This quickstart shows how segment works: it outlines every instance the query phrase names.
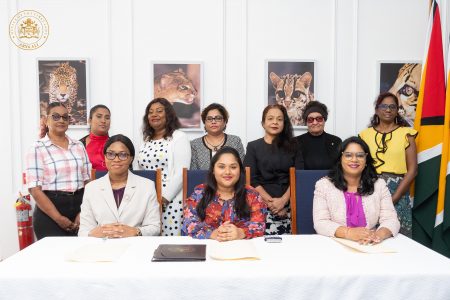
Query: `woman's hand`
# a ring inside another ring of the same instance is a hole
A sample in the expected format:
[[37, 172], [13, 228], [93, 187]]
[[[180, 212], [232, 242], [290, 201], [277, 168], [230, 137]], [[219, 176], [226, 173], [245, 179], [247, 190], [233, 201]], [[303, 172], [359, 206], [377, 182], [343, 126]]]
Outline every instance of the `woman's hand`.
[[245, 235], [244, 231], [228, 221], [225, 221], [220, 227], [213, 231], [213, 232], [209, 238], [214, 239], [221, 242], [235, 240], [240, 239], [244, 239]]
[[361, 244], [365, 244], [369, 243], [372, 237], [374, 232], [364, 227], [356, 227], [354, 228], [348, 228], [345, 237], [347, 239], [359, 242]]
[[58, 225], [60, 227], [64, 230], [66, 231], [70, 231], [73, 230], [74, 224], [70, 219], [62, 215], [57, 216], [54, 220]]
[[107, 224], [99, 226], [95, 228], [90, 231], [89, 236], [103, 238], [116, 238], [129, 237], [136, 236], [137, 230], [135, 227], [132, 227], [124, 224], [118, 223], [110, 223], [112, 224]]
[[73, 223], [72, 222], [72, 226], [71, 230], [75, 232], [77, 232], [79, 228], [80, 224], [80, 213], [78, 213]]
[[272, 198], [271, 206], [270, 209], [273, 214], [278, 215], [282, 212], [286, 204], [286, 200], [282, 197], [278, 197], [280, 198]]

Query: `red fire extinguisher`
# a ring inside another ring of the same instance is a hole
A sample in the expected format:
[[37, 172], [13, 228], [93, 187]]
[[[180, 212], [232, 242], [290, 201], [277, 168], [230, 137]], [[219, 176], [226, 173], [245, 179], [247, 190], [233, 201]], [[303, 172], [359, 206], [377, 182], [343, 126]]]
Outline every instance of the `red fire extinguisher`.
[[32, 223], [32, 217], [31, 212], [32, 208], [30, 202], [30, 195], [24, 195], [20, 194], [18, 199], [17, 199], [15, 204], [17, 221], [18, 232], [19, 244], [20, 250], [21, 250], [32, 244], [34, 241], [34, 235]]

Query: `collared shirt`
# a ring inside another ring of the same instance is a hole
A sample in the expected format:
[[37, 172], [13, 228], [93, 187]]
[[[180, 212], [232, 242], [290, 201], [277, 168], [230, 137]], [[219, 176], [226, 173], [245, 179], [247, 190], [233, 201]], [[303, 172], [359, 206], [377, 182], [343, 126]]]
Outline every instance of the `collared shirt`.
[[26, 176], [28, 188], [41, 186], [43, 190], [73, 192], [84, 187], [84, 182], [90, 179], [90, 174], [91, 166], [85, 149], [82, 143], [72, 139], [65, 135], [69, 142], [68, 150], [56, 145], [49, 139], [48, 134], [45, 137], [35, 142], [29, 151], [26, 156]]
[[244, 219], [239, 218], [234, 210], [235, 203], [235, 199], [226, 200], [221, 204], [219, 201], [219, 196], [216, 194], [206, 209], [205, 214], [205, 218], [202, 222], [197, 213], [196, 208], [199, 201], [203, 198], [205, 186], [202, 184], [196, 187], [192, 195], [186, 200], [184, 210], [184, 217], [182, 229], [183, 234], [202, 239], [209, 238], [213, 231], [226, 221], [229, 221], [237, 227], [243, 230], [247, 239], [264, 235], [267, 210], [266, 204], [262, 200], [258, 192], [250, 187], [246, 187], [247, 201], [250, 208], [250, 218]]

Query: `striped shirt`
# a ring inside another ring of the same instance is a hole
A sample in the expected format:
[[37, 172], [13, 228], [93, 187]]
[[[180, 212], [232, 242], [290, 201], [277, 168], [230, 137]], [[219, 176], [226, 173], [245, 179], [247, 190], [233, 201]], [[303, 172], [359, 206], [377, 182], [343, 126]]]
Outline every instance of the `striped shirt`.
[[73, 192], [84, 187], [84, 182], [90, 179], [90, 174], [91, 166], [85, 149], [82, 143], [72, 139], [65, 135], [69, 142], [68, 149], [62, 148], [52, 143], [47, 134], [45, 137], [35, 142], [29, 151], [26, 156], [26, 176], [28, 188], [41, 186], [43, 190]]

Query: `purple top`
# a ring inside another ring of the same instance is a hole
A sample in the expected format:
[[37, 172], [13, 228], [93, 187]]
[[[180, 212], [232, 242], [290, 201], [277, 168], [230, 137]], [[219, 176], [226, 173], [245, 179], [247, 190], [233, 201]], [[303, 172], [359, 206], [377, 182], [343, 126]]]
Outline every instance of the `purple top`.
[[124, 194], [125, 188], [125, 187], [118, 189], [112, 189], [114, 197], [117, 207], [118, 209], [119, 207], [121, 202]]
[[365, 214], [363, 209], [362, 200], [361, 196], [359, 194], [355, 193], [348, 192], [344, 192], [344, 195], [346, 203], [346, 213], [347, 227], [365, 227], [367, 224]]

